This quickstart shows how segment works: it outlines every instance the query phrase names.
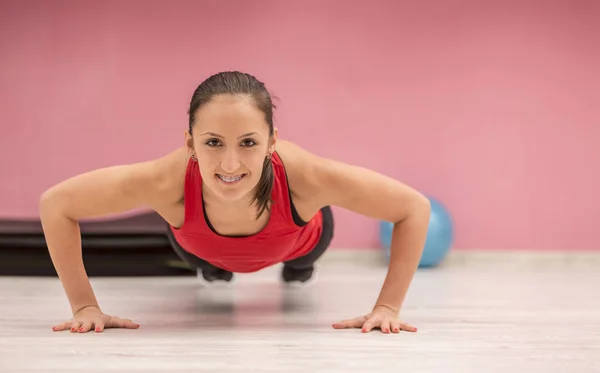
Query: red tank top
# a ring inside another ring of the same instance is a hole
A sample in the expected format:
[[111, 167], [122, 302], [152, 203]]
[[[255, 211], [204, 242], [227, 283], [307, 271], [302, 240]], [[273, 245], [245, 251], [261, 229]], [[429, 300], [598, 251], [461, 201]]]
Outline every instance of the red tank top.
[[274, 183], [272, 191], [272, 203], [268, 223], [258, 234], [232, 237], [218, 234], [212, 229], [204, 213], [202, 193], [202, 180], [197, 162], [192, 159], [188, 162], [185, 180], [184, 198], [185, 218], [183, 226], [178, 229], [171, 226], [170, 228], [177, 241], [184, 250], [220, 268], [233, 272], [243, 273], [254, 272], [275, 264], [305, 255], [313, 249], [319, 240], [322, 232], [322, 215], [320, 210], [309, 222], [302, 222], [298, 217], [294, 220], [295, 210], [291, 199], [284, 165], [275, 151], [271, 158], [274, 174]]

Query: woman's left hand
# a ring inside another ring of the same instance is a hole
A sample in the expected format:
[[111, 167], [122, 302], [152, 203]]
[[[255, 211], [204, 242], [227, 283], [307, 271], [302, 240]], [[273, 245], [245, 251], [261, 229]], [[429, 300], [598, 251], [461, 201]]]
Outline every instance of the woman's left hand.
[[400, 321], [397, 313], [385, 307], [375, 307], [371, 313], [351, 319], [348, 319], [332, 325], [334, 329], [362, 328], [362, 332], [365, 333], [369, 332], [374, 328], [379, 328], [384, 333], [398, 333], [401, 331], [416, 332], [417, 328]]

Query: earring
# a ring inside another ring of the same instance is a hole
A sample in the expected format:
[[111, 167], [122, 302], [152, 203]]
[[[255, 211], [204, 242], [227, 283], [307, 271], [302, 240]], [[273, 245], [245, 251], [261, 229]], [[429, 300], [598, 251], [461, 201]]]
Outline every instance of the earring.
[[194, 151], [193, 153], [192, 151], [191, 156], [191, 157], [193, 161], [197, 161]]

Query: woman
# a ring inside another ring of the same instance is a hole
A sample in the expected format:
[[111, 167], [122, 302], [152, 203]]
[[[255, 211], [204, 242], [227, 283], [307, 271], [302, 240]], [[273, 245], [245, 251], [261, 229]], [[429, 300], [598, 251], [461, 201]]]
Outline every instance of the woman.
[[253, 272], [277, 263], [284, 263], [282, 277], [287, 283], [303, 283], [311, 278], [315, 261], [325, 250], [332, 235], [333, 224], [329, 206], [335, 205], [377, 219], [395, 222], [389, 269], [379, 296], [370, 313], [333, 324], [333, 328], [361, 328], [364, 333], [378, 327], [382, 332], [417, 331], [414, 327], [399, 321], [398, 316], [406, 293], [418, 265], [425, 241], [430, 209], [428, 200], [418, 192], [401, 183], [366, 169], [319, 157], [289, 142], [277, 139], [277, 130], [273, 124], [273, 103], [265, 85], [252, 76], [238, 72], [223, 72], [210, 77], [194, 91], [189, 110], [189, 128], [185, 134], [185, 145], [160, 158], [140, 163], [104, 168], [76, 176], [60, 183], [43, 193], [40, 202], [40, 216], [51, 258], [70, 302], [73, 318], [52, 329], [76, 332], [101, 331], [108, 327], [138, 328], [133, 321], [104, 314], [99, 307], [83, 265], [78, 220], [122, 212], [147, 206], [160, 214], [169, 224], [170, 238], [178, 254], [198, 269], [199, 277], [207, 283], [231, 281], [234, 272]]

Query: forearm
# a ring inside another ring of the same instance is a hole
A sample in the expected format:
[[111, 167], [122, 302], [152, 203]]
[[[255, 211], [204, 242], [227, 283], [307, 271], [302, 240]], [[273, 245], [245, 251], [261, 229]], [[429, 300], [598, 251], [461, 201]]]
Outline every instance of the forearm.
[[40, 204], [40, 216], [45, 237], [50, 256], [59, 278], [65, 291], [73, 313], [88, 305], [99, 306], [85, 270], [82, 257], [80, 228], [78, 222], [65, 216], [55, 202], [49, 199], [45, 199]]
[[381, 291], [375, 306], [380, 306], [389, 308], [399, 313], [405, 297], [419, 264], [426, 238], [429, 221], [430, 211], [429, 203], [423, 203], [415, 207], [412, 214], [401, 222], [395, 224], [393, 231], [390, 250], [390, 259], [388, 271]]

